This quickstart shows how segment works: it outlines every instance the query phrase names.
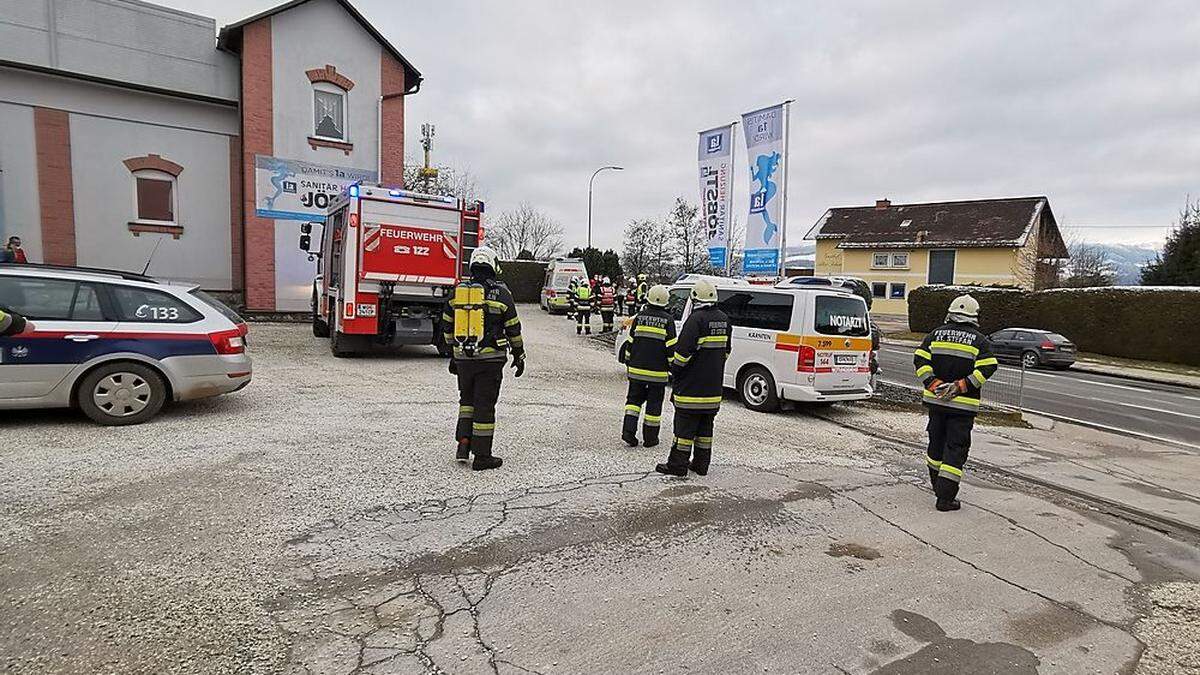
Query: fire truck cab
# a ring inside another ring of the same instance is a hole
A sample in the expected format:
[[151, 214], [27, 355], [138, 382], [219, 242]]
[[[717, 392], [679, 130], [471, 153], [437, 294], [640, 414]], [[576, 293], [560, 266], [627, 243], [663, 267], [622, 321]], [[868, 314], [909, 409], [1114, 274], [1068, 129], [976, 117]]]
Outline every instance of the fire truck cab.
[[373, 345], [433, 344], [443, 356], [451, 350], [443, 341], [439, 318], [450, 291], [467, 270], [472, 251], [478, 247], [483, 234], [483, 202], [416, 193], [377, 185], [352, 184], [330, 205], [320, 233], [320, 249], [312, 250], [312, 224], [303, 225], [299, 247], [317, 259], [317, 271], [312, 290], [312, 326], [315, 337], [329, 337], [331, 352], [339, 358], [371, 350]]

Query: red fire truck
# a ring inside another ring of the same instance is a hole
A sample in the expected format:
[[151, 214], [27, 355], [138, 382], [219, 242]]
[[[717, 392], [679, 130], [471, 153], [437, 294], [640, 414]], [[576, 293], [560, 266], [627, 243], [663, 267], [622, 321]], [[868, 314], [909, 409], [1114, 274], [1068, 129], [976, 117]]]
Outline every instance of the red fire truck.
[[466, 272], [470, 257], [482, 238], [483, 203], [364, 184], [353, 184], [330, 205], [320, 236], [320, 250], [312, 250], [312, 224], [303, 225], [300, 247], [318, 260], [312, 295], [312, 324], [315, 337], [329, 337], [332, 355], [342, 357], [370, 350], [372, 345], [434, 344], [444, 356], [450, 353], [443, 341], [440, 318], [447, 295]]

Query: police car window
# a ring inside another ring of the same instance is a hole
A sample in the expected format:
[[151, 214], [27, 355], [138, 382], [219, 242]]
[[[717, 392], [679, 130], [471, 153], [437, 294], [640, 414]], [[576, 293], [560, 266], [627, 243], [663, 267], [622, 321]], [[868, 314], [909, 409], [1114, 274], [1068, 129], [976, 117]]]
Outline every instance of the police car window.
[[117, 307], [118, 320], [126, 322], [149, 323], [189, 323], [203, 319], [201, 314], [182, 301], [166, 293], [147, 289], [123, 286], [108, 286]]
[[690, 288], [678, 288], [669, 290], [669, 299], [667, 309], [676, 321], [682, 321], [685, 308], [690, 295]]
[[732, 325], [741, 327], [785, 331], [790, 327], [794, 297], [789, 293], [771, 293], [740, 291], [723, 291], [718, 294], [719, 306], [729, 317]]
[[4, 276], [0, 276], [0, 306], [6, 307], [29, 319], [54, 320], [69, 320], [78, 283], [70, 280]]
[[845, 297], [819, 296], [815, 299], [815, 329], [819, 334], [864, 337], [870, 335], [870, 330], [865, 303], [856, 296]]
[[79, 284], [74, 299], [70, 319], [77, 321], [103, 321], [104, 317], [97, 290], [93, 284]]

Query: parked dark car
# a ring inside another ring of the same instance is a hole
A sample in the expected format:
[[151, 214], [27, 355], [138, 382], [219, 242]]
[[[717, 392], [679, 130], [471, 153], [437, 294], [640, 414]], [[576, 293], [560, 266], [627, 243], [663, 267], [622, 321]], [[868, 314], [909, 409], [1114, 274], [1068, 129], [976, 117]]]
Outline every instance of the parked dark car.
[[1047, 366], [1061, 370], [1067, 369], [1075, 362], [1076, 346], [1062, 335], [1045, 330], [1020, 328], [1010, 328], [995, 332], [990, 337], [994, 353], [998, 359], [1022, 362], [1026, 369]]

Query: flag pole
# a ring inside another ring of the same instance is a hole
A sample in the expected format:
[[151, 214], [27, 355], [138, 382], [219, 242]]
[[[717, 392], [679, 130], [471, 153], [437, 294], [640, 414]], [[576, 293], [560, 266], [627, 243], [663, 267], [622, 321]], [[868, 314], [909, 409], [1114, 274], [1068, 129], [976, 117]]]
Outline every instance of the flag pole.
[[782, 179], [783, 183], [783, 189], [781, 209], [782, 219], [780, 230], [779, 273], [781, 279], [786, 278], [786, 238], [788, 219], [787, 207], [788, 203], [788, 180], [790, 172], [790, 108], [795, 99], [789, 99], [783, 102], [784, 116], [783, 126], [784, 144], [784, 167]]
[[735, 181], [736, 161], [736, 130], [739, 122], [735, 119], [730, 126], [730, 140], [729, 175], [727, 185], [727, 196], [725, 260], [724, 275], [729, 278], [732, 262], [731, 258], [732, 252], [732, 220], [734, 216], [733, 205], [733, 200]]

